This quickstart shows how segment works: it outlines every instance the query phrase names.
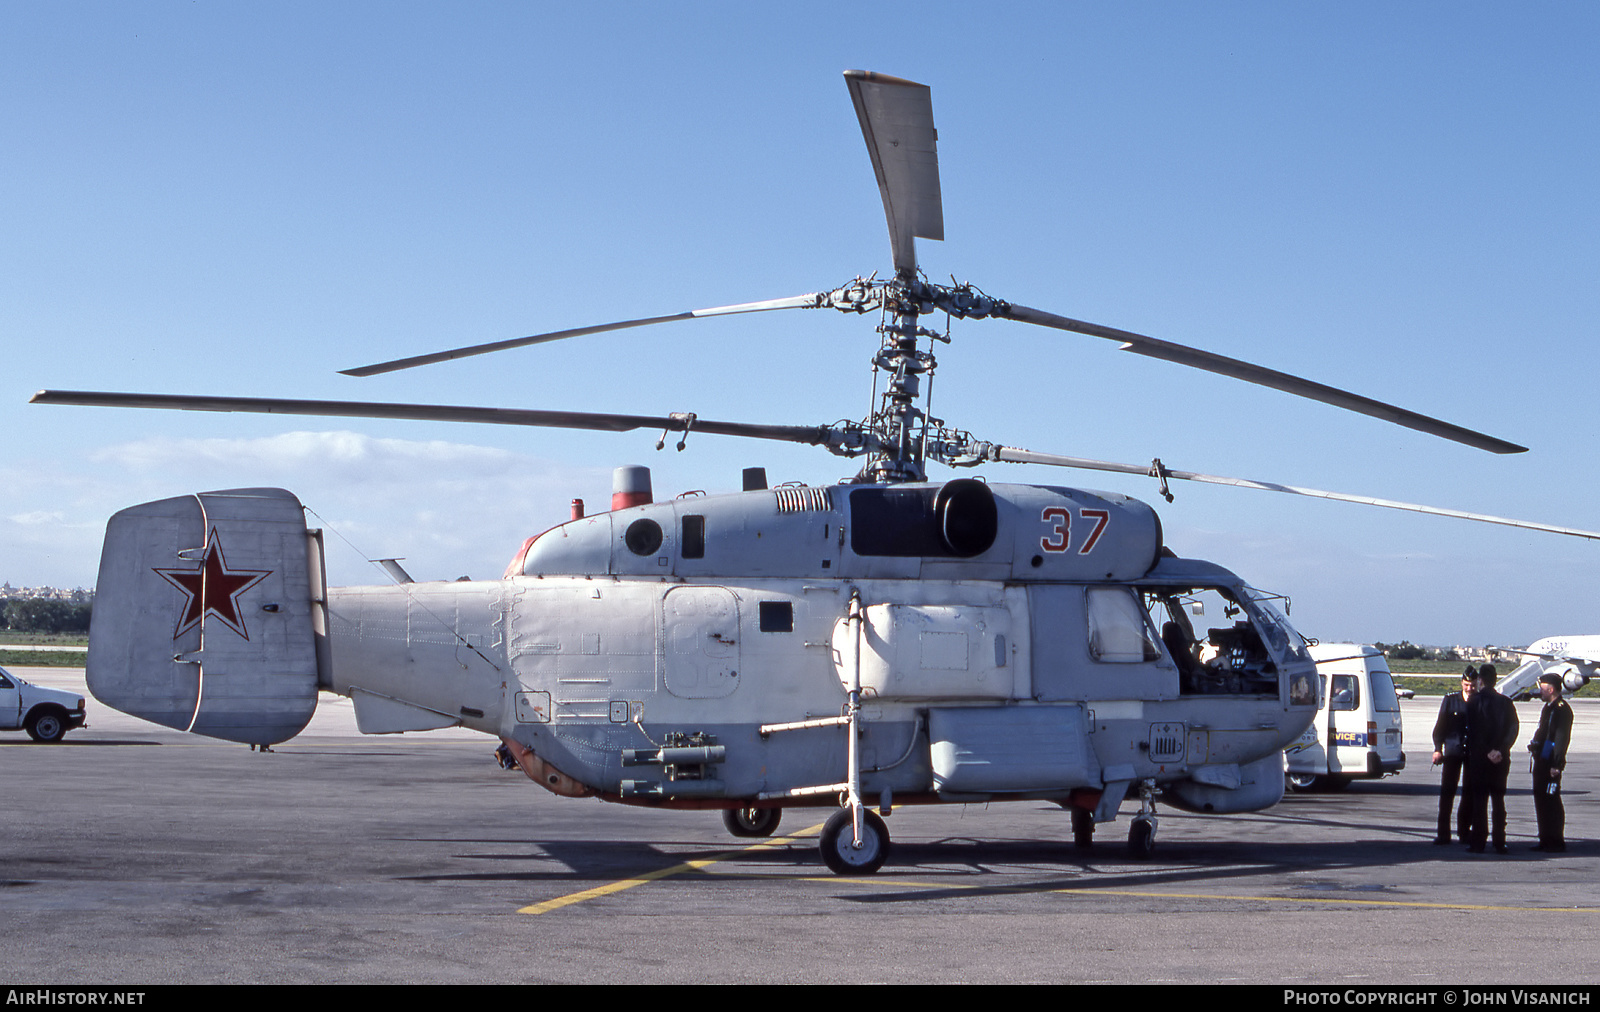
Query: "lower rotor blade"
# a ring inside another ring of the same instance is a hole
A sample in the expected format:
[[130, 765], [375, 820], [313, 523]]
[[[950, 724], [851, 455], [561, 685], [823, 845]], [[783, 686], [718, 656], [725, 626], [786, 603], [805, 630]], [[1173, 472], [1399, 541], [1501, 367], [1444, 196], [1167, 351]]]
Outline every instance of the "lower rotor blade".
[[464, 422], [617, 431], [660, 428], [664, 431], [699, 432], [811, 444], [833, 445], [842, 441], [831, 427], [769, 425], [705, 420], [689, 413], [656, 416], [464, 406], [366, 402], [42, 390], [30, 398], [30, 403], [65, 405], [117, 407]]
[[814, 293], [781, 299], [694, 310], [673, 314], [570, 329], [460, 348], [340, 371], [344, 375], [363, 377], [562, 339], [687, 319], [794, 308], [811, 308], [820, 304], [821, 294]]
[[1133, 465], [1041, 453], [1018, 448], [996, 446], [989, 451], [988, 458], [1008, 462], [1041, 464], [1183, 480], [1285, 493], [1463, 519], [1596, 540], [1600, 540], [1599, 532], [1456, 510], [1260, 481], [1173, 470], [1153, 465]]
[[1064, 317], [1027, 307], [1010, 304], [995, 314], [1022, 322], [1123, 342], [1123, 350], [1220, 374], [1322, 402], [1478, 448], [1501, 454], [1526, 452], [1526, 447], [1374, 399], [1243, 361], [1130, 332]]

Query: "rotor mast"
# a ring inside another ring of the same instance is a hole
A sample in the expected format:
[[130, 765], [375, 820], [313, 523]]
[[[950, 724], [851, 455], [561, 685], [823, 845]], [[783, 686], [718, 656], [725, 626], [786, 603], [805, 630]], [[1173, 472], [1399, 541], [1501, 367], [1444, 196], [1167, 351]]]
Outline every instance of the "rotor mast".
[[887, 376], [885, 387], [867, 427], [878, 435], [879, 448], [863, 468], [859, 479], [874, 482], [910, 482], [927, 480], [924, 453], [928, 417], [916, 404], [923, 394], [923, 375], [931, 376], [935, 363], [932, 354], [919, 350], [919, 337], [930, 333], [919, 326], [921, 305], [911, 294], [912, 280], [901, 275], [889, 285], [885, 293], [884, 322], [878, 327], [883, 342], [872, 364]]
[[915, 405], [922, 394], [922, 377], [934, 368], [933, 356], [918, 349], [920, 336], [936, 336], [918, 326], [919, 316], [934, 309], [923, 301], [915, 251], [915, 237], [943, 240], [942, 200], [937, 163], [937, 134], [933, 123], [931, 90], [925, 85], [869, 71], [849, 70], [845, 76], [882, 196], [894, 260], [895, 278], [885, 286], [881, 347], [873, 362], [888, 378], [868, 426], [879, 442], [859, 476], [862, 481], [925, 481], [926, 414]]

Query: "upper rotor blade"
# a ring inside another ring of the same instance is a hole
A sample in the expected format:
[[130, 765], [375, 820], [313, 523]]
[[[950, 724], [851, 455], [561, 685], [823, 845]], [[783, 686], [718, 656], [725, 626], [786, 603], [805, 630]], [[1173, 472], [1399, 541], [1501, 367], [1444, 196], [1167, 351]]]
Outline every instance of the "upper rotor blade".
[[1184, 480], [1286, 493], [1477, 521], [1596, 540], [1600, 540], [1600, 532], [1591, 531], [1450, 509], [1286, 485], [1278, 483], [1173, 470], [1161, 466], [1158, 472], [1154, 465], [1132, 465], [1042, 453], [1018, 448], [994, 446], [987, 455], [991, 459], [1009, 462], [1042, 464]]
[[1124, 350], [1205, 370], [1323, 402], [1492, 452], [1504, 454], [1526, 452], [1526, 447], [1393, 405], [1323, 384], [1224, 356], [1126, 331], [1072, 319], [1009, 303], [994, 314], [1019, 321], [1121, 342]]
[[930, 89], [925, 85], [869, 71], [849, 70], [844, 73], [871, 158], [884, 204], [897, 273], [914, 273], [917, 268], [913, 237], [944, 240], [941, 196]]
[[661, 428], [665, 431], [692, 431], [822, 445], [838, 442], [829, 426], [784, 426], [703, 420], [692, 414], [676, 413], [665, 417], [583, 412], [396, 403], [147, 394], [107, 392], [42, 390], [32, 397], [29, 403], [257, 413], [447, 421], [618, 431]]
[[813, 293], [788, 298], [694, 310], [673, 314], [570, 329], [470, 346], [345, 370], [340, 374], [362, 377], [562, 339], [686, 319], [794, 308], [813, 308], [819, 304], [821, 293]]

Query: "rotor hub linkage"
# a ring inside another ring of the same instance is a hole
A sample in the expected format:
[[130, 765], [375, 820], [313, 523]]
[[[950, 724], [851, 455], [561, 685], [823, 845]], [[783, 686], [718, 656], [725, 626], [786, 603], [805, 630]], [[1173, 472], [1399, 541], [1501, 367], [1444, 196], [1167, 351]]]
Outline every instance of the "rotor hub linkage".
[[934, 284], [921, 279], [906, 281], [899, 278], [881, 281], [875, 277], [859, 278], [819, 297], [815, 308], [831, 308], [844, 312], [863, 313], [878, 309], [886, 309], [893, 313], [917, 315], [940, 311], [961, 319], [980, 319], [992, 316], [1005, 316], [1011, 306], [1002, 300], [989, 297], [970, 283], [955, 283], [950, 286]]
[[[939, 311], [958, 318], [979, 318], [1005, 312], [1008, 305], [987, 296], [970, 284], [936, 285], [905, 272], [889, 280], [859, 277], [840, 287], [817, 296], [812, 308], [828, 308], [860, 314], [876, 309], [885, 315], [877, 329], [883, 342], [872, 362], [889, 377], [878, 403], [860, 427], [853, 427], [854, 439], [829, 439], [829, 449], [844, 456], [867, 452], [872, 456], [856, 478], [860, 481], [920, 481], [926, 478], [924, 461], [927, 457], [957, 466], [971, 466], [983, 459], [966, 433], [948, 432], [915, 404], [927, 394], [937, 363], [933, 355], [920, 349], [920, 340], [949, 342], [949, 336], [919, 325], [918, 316]], [[929, 376], [929, 387], [925, 390], [921, 376]]]
[[[905, 272], [892, 279], [860, 278], [818, 297], [816, 307], [861, 313], [877, 308], [886, 318], [877, 329], [884, 340], [872, 364], [889, 376], [880, 401], [862, 427], [873, 440], [872, 457], [857, 477], [864, 481], [917, 481], [926, 479], [925, 459], [934, 459], [952, 466], [972, 466], [984, 459], [986, 446], [975, 444], [968, 433], [947, 430], [915, 405], [929, 390], [936, 363], [934, 355], [919, 348], [920, 339], [949, 342], [949, 336], [918, 325], [918, 316], [940, 311], [957, 318], [980, 318], [1007, 313], [1009, 305], [991, 298], [970, 284], [937, 285]], [[925, 374], [930, 378], [926, 391], [920, 378]]]

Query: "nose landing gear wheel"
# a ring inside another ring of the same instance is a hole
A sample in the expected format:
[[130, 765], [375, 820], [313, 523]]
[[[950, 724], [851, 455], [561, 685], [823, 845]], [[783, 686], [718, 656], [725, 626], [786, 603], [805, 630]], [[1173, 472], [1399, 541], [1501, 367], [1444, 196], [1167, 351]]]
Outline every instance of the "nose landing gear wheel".
[[1130, 855], [1137, 860], [1148, 860], [1153, 852], [1154, 840], [1154, 827], [1148, 820], [1136, 819], [1131, 826], [1128, 844]]
[[723, 823], [729, 833], [736, 837], [766, 837], [772, 835], [781, 821], [782, 810], [778, 808], [740, 808], [723, 810]]
[[869, 810], [863, 812], [862, 845], [858, 848], [854, 846], [851, 811], [847, 808], [839, 811], [829, 818], [821, 834], [820, 847], [823, 859], [830, 870], [839, 875], [865, 875], [874, 873], [881, 867], [889, 853], [890, 839], [884, 822], [877, 814]]
[[1074, 807], [1071, 811], [1071, 817], [1074, 845], [1077, 849], [1087, 849], [1092, 847], [1095, 826], [1092, 812]]

